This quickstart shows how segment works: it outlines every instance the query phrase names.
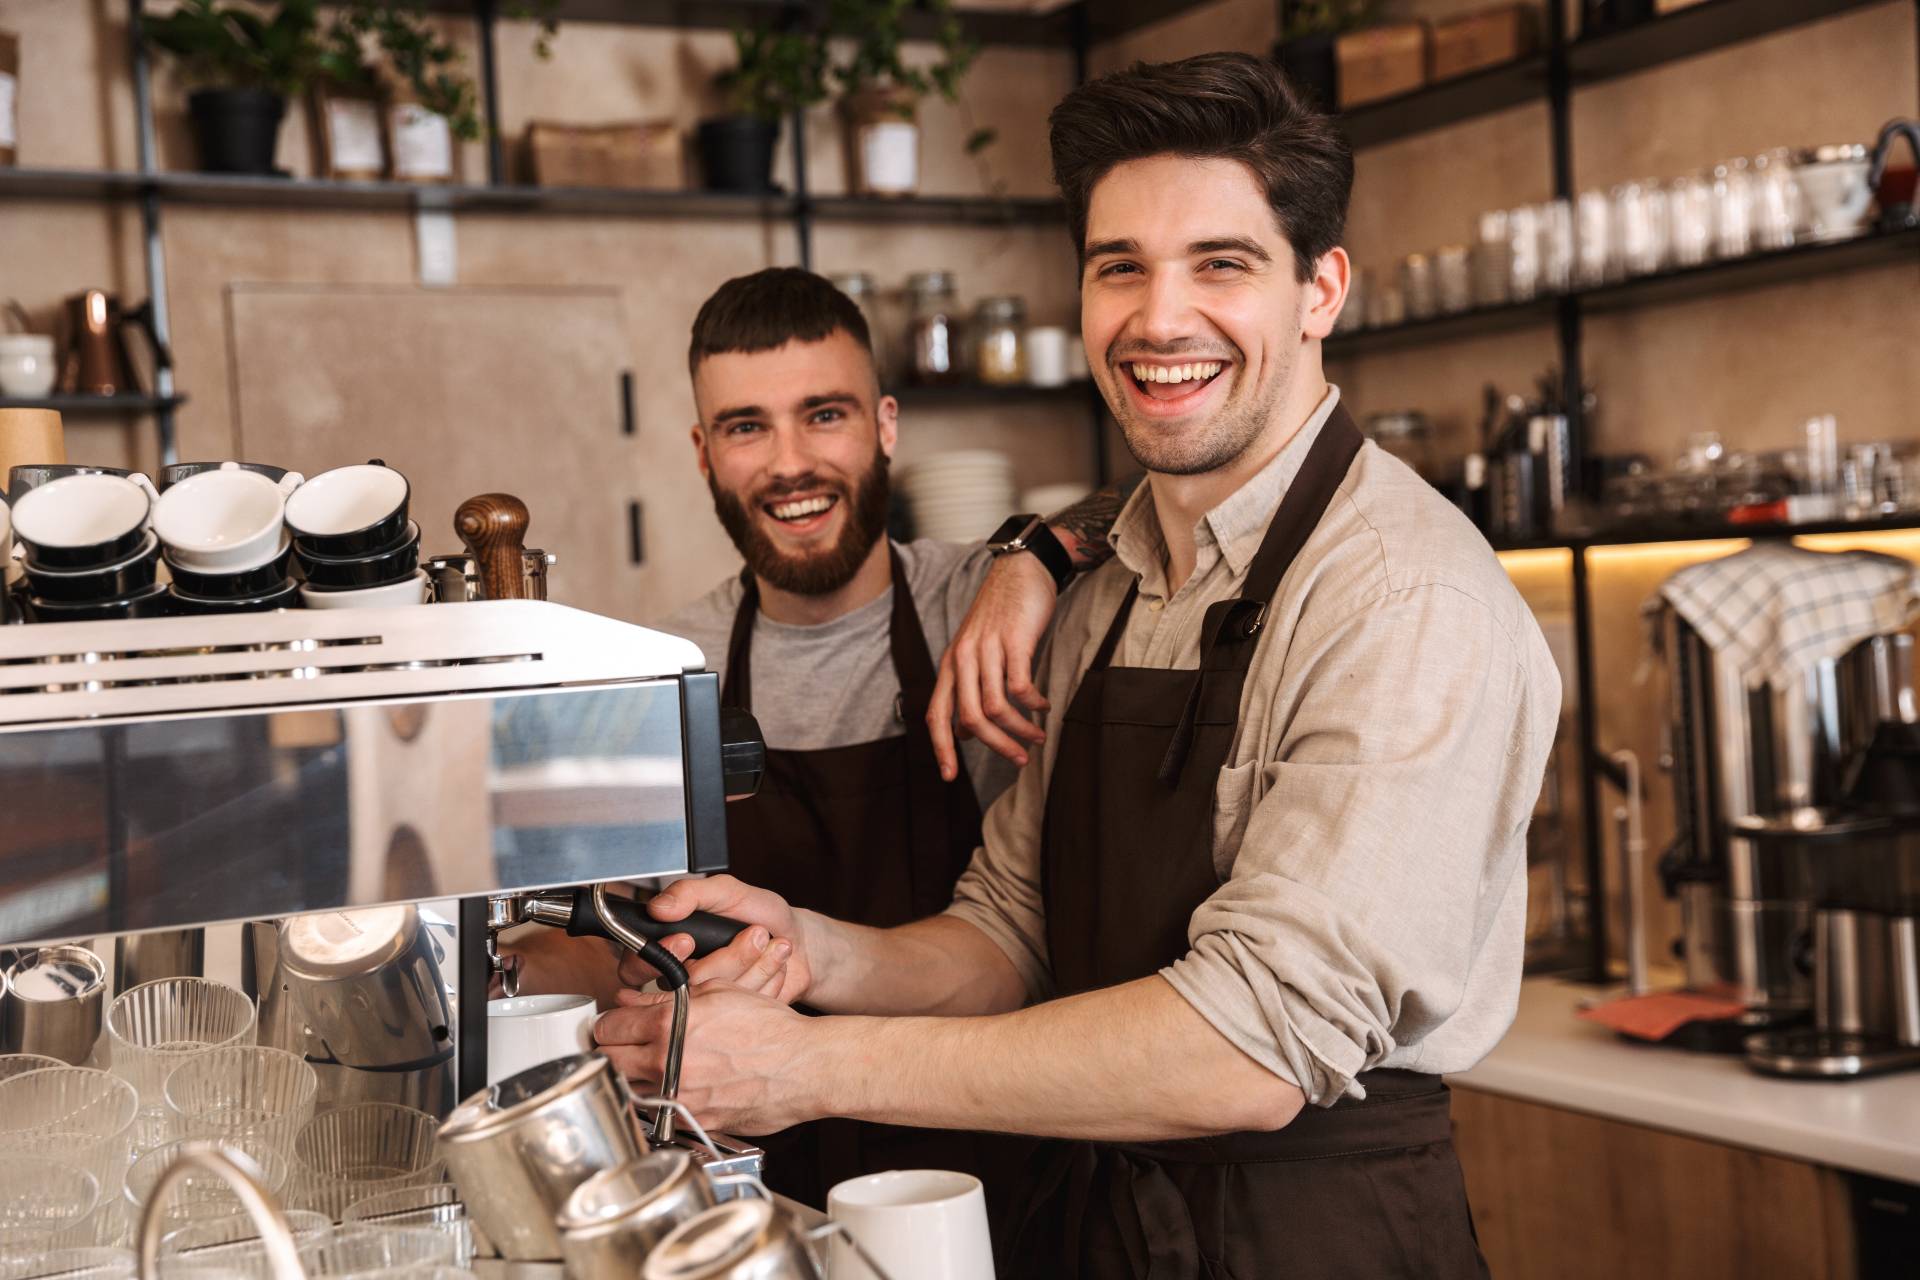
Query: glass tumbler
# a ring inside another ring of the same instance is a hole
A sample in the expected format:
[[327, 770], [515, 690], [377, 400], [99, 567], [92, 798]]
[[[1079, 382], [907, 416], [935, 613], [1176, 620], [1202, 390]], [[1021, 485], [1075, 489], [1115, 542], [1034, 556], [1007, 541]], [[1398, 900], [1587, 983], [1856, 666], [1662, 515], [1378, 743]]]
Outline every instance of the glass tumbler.
[[[226, 1219], [245, 1210], [229, 1184], [216, 1174], [192, 1168], [169, 1188], [163, 1212], [166, 1224], [172, 1228], [205, 1219]], [[190, 1139], [175, 1140], [146, 1153], [133, 1162], [126, 1175], [125, 1195], [130, 1221], [138, 1224], [159, 1178], [179, 1159], [181, 1145]], [[246, 1157], [257, 1169], [257, 1181], [278, 1198], [289, 1181], [290, 1161], [279, 1150], [257, 1139], [242, 1138], [223, 1141], [222, 1145]]]
[[82, 1168], [92, 1176], [104, 1200], [118, 1197], [138, 1108], [136, 1092], [127, 1082], [100, 1070], [61, 1065], [0, 1080], [0, 1165], [12, 1162], [18, 1156], [52, 1157]]
[[395, 1103], [361, 1103], [317, 1115], [300, 1130], [295, 1140], [296, 1184], [295, 1201], [338, 1221], [349, 1206], [378, 1192], [441, 1182], [445, 1167], [437, 1152], [438, 1122], [429, 1114]]
[[217, 1047], [253, 1042], [256, 1009], [245, 994], [229, 985], [202, 978], [173, 977], [140, 984], [120, 994], [108, 1009], [107, 1025], [112, 1071], [136, 1087], [142, 1109], [164, 1111], [164, 1083], [171, 1072], [192, 1057]]
[[0, 1082], [30, 1071], [61, 1068], [69, 1065], [62, 1060], [38, 1054], [18, 1053], [14, 1054], [0, 1054]]
[[1575, 247], [1574, 283], [1581, 287], [1593, 287], [1606, 282], [1610, 277], [1609, 249], [1610, 203], [1607, 192], [1599, 190], [1588, 190], [1579, 194], [1575, 203], [1574, 233]]
[[473, 1227], [457, 1188], [447, 1182], [382, 1192], [359, 1201], [347, 1208], [343, 1224], [384, 1229], [422, 1230], [446, 1235], [453, 1244], [452, 1264], [463, 1267], [469, 1264], [475, 1252]]
[[11, 1259], [41, 1252], [91, 1244], [92, 1216], [99, 1201], [99, 1184], [90, 1172], [71, 1162], [41, 1155], [8, 1158], [0, 1167], [0, 1259]]
[[1794, 242], [1796, 225], [1799, 220], [1800, 197], [1791, 152], [1783, 147], [1753, 157], [1751, 164], [1751, 230], [1754, 249], [1761, 251], [1772, 251], [1790, 247]]
[[439, 1265], [455, 1266], [456, 1243], [446, 1234], [427, 1230], [379, 1228], [361, 1225], [339, 1227], [332, 1236], [302, 1253], [310, 1255], [309, 1273], [338, 1277], [358, 1277], [367, 1280], [379, 1277], [416, 1274], [417, 1269]]
[[1722, 259], [1743, 257], [1752, 252], [1752, 197], [1749, 165], [1745, 158], [1738, 158], [1713, 168], [1712, 189], [1715, 256]]
[[1669, 249], [1671, 261], [1677, 267], [1691, 267], [1703, 264], [1712, 254], [1714, 239], [1714, 201], [1712, 184], [1706, 177], [1696, 174], [1675, 179], [1668, 188]]
[[[244, 1213], [228, 1217], [202, 1220], [172, 1230], [162, 1236], [159, 1252], [159, 1274], [165, 1280], [273, 1280], [273, 1272], [255, 1222]], [[324, 1215], [302, 1210], [284, 1211], [284, 1221], [311, 1275], [315, 1249], [332, 1235], [335, 1226]]]
[[0, 1280], [27, 1280], [40, 1277], [54, 1277], [58, 1280], [134, 1280], [138, 1268], [135, 1254], [124, 1248], [81, 1246], [27, 1254], [0, 1259]]
[[314, 1068], [297, 1055], [278, 1048], [234, 1044], [199, 1054], [178, 1065], [167, 1078], [162, 1091], [173, 1135], [183, 1138], [196, 1137], [222, 1141], [252, 1137], [290, 1156], [294, 1137], [313, 1115], [319, 1080]]

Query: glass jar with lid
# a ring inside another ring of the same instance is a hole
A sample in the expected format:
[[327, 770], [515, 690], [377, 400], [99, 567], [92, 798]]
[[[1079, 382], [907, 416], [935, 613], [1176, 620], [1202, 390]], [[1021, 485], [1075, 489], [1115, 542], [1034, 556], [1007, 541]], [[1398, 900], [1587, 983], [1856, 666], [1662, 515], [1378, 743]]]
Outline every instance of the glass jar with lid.
[[1011, 296], [984, 297], [977, 305], [972, 324], [974, 371], [980, 383], [997, 386], [1017, 385], [1026, 382], [1028, 373], [1025, 345], [1026, 313], [1023, 299]]
[[923, 385], [951, 384], [960, 380], [963, 374], [960, 318], [958, 314], [953, 275], [942, 270], [912, 274], [907, 283], [910, 303], [908, 376], [912, 382]]

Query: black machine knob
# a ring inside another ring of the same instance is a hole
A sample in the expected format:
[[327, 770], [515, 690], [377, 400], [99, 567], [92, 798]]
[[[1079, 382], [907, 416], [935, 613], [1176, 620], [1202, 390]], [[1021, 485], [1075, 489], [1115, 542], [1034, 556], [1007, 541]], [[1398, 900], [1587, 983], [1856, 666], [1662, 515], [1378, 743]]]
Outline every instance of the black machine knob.
[[750, 712], [739, 707], [722, 707], [720, 711], [721, 757], [725, 799], [731, 801], [748, 798], [756, 794], [765, 771], [766, 745], [759, 726]]

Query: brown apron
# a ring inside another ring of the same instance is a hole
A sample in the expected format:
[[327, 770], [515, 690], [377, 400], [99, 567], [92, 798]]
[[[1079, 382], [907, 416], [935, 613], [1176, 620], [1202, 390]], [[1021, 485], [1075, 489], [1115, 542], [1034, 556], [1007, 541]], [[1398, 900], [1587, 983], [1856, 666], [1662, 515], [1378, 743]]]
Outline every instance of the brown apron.
[[[941, 779], [925, 720], [936, 672], [897, 550], [888, 545], [892, 575], [891, 659], [901, 690], [902, 736], [813, 751], [769, 749], [759, 793], [728, 808], [730, 872], [749, 883], [778, 893], [794, 905], [869, 926], [890, 927], [931, 916], [951, 905], [954, 885], [980, 842], [980, 808], [963, 760], [953, 783]], [[1009, 1195], [1028, 1146], [1007, 1138], [826, 1119], [755, 1139], [767, 1152], [765, 1180], [773, 1190], [819, 1208], [836, 1182], [867, 1173], [900, 1168], [953, 1169], [981, 1176], [996, 1203]], [[759, 597], [751, 575], [745, 575], [745, 594], [734, 619], [722, 691], [722, 704], [751, 709], [750, 645]]]
[[[1305, 1109], [1284, 1130], [1148, 1143], [1059, 1143], [1036, 1159], [1005, 1271], [1012, 1276], [1195, 1280], [1202, 1276], [1445, 1280], [1486, 1274], [1470, 1223], [1464, 1184], [1451, 1142], [1447, 1090], [1438, 1077], [1399, 1070], [1363, 1072], [1366, 1100]], [[1187, 952], [1190, 915], [1220, 885], [1211, 854], [1214, 787], [1235, 739], [1242, 686], [1278, 584], [1329, 505], [1362, 442], [1349, 414], [1338, 406], [1316, 440], [1268, 529], [1239, 598], [1213, 603], [1206, 614], [1200, 671], [1110, 667], [1136, 592], [1125, 598], [1066, 713], [1044, 815], [1042, 869], [1048, 939], [1057, 991], [1067, 995], [1148, 977]]]

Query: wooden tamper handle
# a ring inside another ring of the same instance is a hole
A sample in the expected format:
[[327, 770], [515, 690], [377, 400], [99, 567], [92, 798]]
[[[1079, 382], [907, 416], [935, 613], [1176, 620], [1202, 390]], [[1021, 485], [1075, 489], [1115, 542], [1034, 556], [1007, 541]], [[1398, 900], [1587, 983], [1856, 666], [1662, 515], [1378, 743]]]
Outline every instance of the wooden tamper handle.
[[478, 567], [484, 598], [491, 600], [530, 598], [525, 583], [524, 546], [531, 516], [524, 502], [510, 494], [492, 493], [471, 497], [458, 507], [453, 525]]

